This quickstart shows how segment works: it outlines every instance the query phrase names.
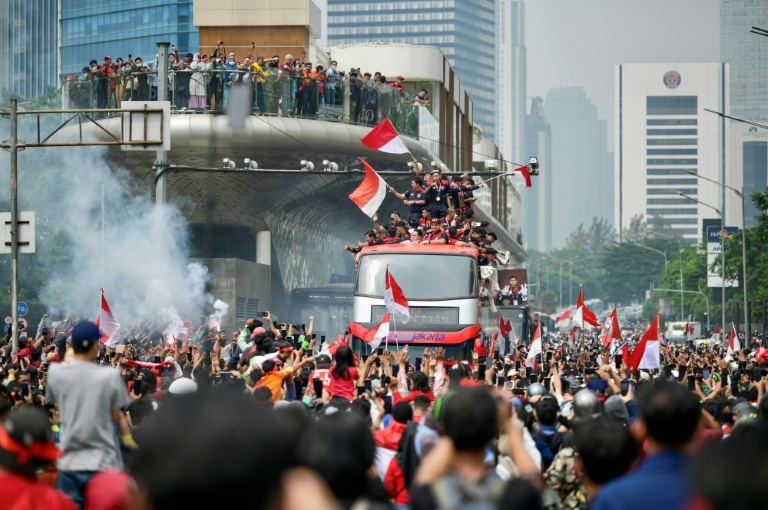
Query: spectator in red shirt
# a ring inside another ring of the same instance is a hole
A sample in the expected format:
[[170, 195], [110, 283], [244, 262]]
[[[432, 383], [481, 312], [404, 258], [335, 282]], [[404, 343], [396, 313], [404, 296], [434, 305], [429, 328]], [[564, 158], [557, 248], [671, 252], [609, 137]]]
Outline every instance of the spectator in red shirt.
[[61, 456], [61, 452], [55, 445], [48, 416], [40, 410], [29, 408], [13, 413], [0, 427], [0, 508], [23, 508], [27, 510], [76, 510], [76, 506], [69, 498], [36, 480], [36, 474], [38, 470], [54, 462]]
[[404, 96], [405, 94], [405, 90], [403, 82], [404, 82], [404, 76], [400, 75], [399, 77], [398, 75], [396, 82], [390, 83], [389, 86], [398, 90], [400, 96]]

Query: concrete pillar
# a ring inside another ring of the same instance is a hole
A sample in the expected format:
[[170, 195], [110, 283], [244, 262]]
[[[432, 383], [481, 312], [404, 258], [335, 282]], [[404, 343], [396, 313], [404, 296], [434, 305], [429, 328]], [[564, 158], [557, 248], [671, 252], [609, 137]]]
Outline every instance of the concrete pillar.
[[264, 265], [271, 266], [271, 232], [267, 230], [257, 232], [256, 237], [256, 263]]

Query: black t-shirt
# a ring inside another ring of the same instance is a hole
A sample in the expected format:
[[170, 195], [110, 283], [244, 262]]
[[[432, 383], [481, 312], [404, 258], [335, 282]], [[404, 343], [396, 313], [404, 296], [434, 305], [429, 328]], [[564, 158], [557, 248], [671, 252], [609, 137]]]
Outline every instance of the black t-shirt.
[[[541, 498], [537, 489], [529, 481], [522, 479], [515, 479], [510, 481], [506, 484], [506, 488], [499, 500], [495, 502], [497, 508], [507, 510], [517, 510], [540, 509], [542, 506]], [[414, 486], [411, 490], [411, 503], [413, 510], [436, 510], [439, 508], [434, 496], [431, 485]], [[457, 507], [462, 502], [455, 502]]]
[[[415, 201], [426, 200], [426, 196], [423, 191], [410, 189], [404, 193], [406, 201], [417, 200]], [[425, 207], [426, 201], [424, 205], [410, 204], [408, 205], [409, 213], [413, 215], [420, 215], [424, 207]]]
[[431, 210], [445, 209], [448, 205], [448, 197], [450, 193], [450, 187], [444, 180], [428, 188], [427, 195], [427, 202]]

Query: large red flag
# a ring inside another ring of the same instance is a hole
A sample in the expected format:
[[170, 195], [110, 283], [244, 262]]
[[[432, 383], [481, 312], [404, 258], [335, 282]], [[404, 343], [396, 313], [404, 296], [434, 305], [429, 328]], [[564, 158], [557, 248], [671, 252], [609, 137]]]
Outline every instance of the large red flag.
[[361, 142], [369, 148], [383, 152], [395, 154], [405, 154], [410, 152], [401, 139], [397, 131], [391, 122], [389, 118], [385, 118], [365, 136], [361, 138]]
[[386, 197], [387, 187], [386, 183], [367, 162], [361, 159], [363, 165], [365, 170], [365, 175], [360, 185], [348, 196], [364, 213], [370, 217], [374, 215]]
[[660, 351], [659, 328], [659, 320], [657, 315], [652, 324], [642, 337], [640, 341], [630, 355], [629, 360], [626, 364], [635, 372], [641, 369], [656, 369], [660, 368]]

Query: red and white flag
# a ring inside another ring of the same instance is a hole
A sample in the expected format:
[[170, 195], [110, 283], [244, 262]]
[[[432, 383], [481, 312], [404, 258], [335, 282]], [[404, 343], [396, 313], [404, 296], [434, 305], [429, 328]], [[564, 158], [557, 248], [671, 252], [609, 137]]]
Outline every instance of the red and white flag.
[[410, 152], [401, 139], [397, 131], [391, 122], [389, 118], [385, 118], [365, 136], [360, 139], [363, 145], [372, 149], [387, 153], [396, 154], [406, 154]]
[[536, 363], [536, 356], [542, 353], [541, 325], [540, 322], [537, 326], [535, 333], [525, 360], [525, 366], [533, 368]]
[[712, 335], [710, 339], [712, 343], [718, 343], [720, 342], [721, 330], [720, 326], [717, 326]]
[[[506, 351], [506, 341], [509, 334], [512, 329], [511, 323], [509, 321], [505, 321], [500, 314], [499, 319], [498, 333], [496, 333], [494, 343], [498, 346], [500, 355], [505, 355]], [[492, 354], [496, 349], [491, 349]]]
[[561, 315], [556, 318], [556, 326], [557, 328], [566, 327], [570, 318], [571, 312], [570, 308]]
[[727, 356], [732, 356], [740, 350], [740, 343], [735, 327], [732, 322], [732, 326], [728, 341], [727, 352]]
[[372, 351], [374, 351], [378, 348], [382, 341], [386, 340], [389, 334], [390, 326], [390, 315], [388, 311], [384, 316], [379, 324], [370, 329], [367, 329], [360, 325], [354, 322], [350, 324], [350, 333], [366, 342], [370, 346]]
[[660, 351], [659, 328], [659, 320], [657, 315], [653, 322], [629, 356], [629, 360], [626, 364], [635, 372], [641, 369], [660, 369]]
[[525, 166], [522, 166], [513, 171], [513, 175], [515, 179], [520, 185], [528, 188], [532, 187], [532, 183], [529, 169]]
[[614, 307], [613, 311], [609, 314], [603, 327], [602, 337], [603, 344], [605, 348], [609, 348], [612, 352], [616, 347], [615, 341], [621, 339], [621, 330], [618, 322], [617, 309]]
[[590, 331], [595, 328], [600, 327], [600, 324], [595, 314], [584, 304], [583, 289], [581, 289], [577, 300], [577, 309], [573, 319], [573, 324], [578, 327]]
[[117, 342], [117, 335], [120, 327], [119, 323], [113, 315], [105, 297], [103, 289], [101, 291], [101, 297], [100, 314], [97, 321], [101, 334], [101, 342], [108, 345], [112, 345]]
[[689, 322], [687, 322], [685, 327], [685, 331], [686, 337], [688, 341], [692, 341], [694, 339], [695, 329]]
[[402, 290], [392, 275], [387, 266], [385, 277], [386, 278], [384, 300], [387, 311], [392, 313], [404, 323], [407, 323], [410, 318], [409, 304]]
[[365, 175], [360, 185], [348, 197], [368, 216], [372, 218], [386, 197], [387, 189], [387, 184], [366, 161], [361, 159], [362, 164], [365, 169]]

